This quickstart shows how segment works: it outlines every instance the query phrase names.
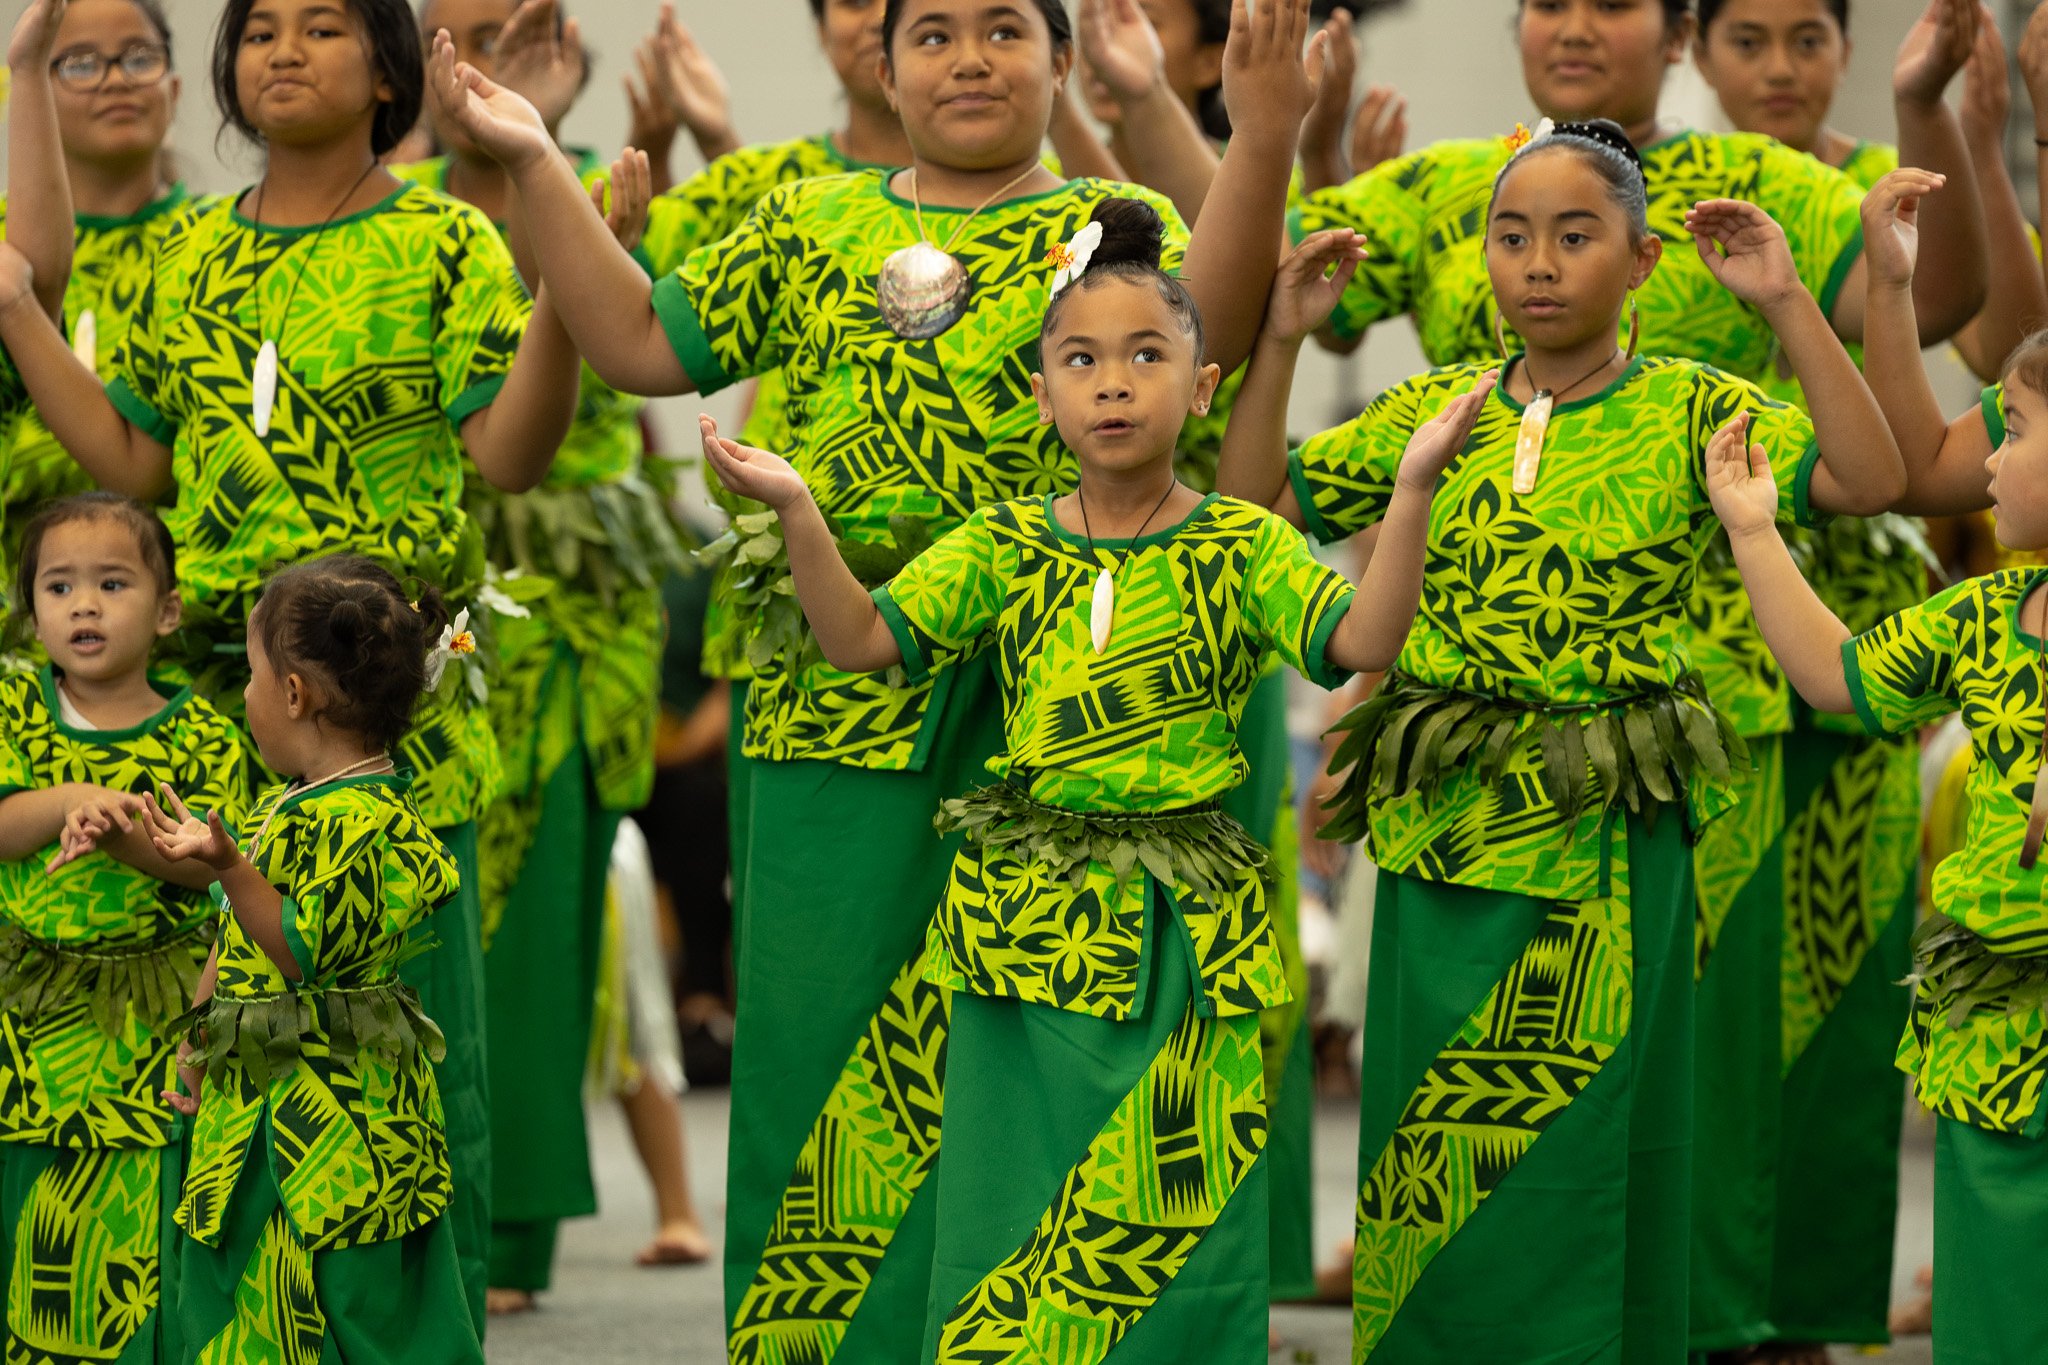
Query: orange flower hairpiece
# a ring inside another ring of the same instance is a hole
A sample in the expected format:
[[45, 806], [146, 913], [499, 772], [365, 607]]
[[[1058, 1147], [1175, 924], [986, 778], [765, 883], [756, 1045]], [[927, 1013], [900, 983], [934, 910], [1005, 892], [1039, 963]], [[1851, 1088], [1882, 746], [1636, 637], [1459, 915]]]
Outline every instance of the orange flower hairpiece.
[[1503, 137], [1503, 142], [1510, 153], [1517, 152], [1532, 140], [1533, 134], [1527, 126], [1518, 121], [1513, 132]]
[[1062, 243], [1054, 246], [1048, 254], [1047, 261], [1058, 271], [1066, 270], [1073, 264], [1075, 256], [1071, 247], [1066, 244]]

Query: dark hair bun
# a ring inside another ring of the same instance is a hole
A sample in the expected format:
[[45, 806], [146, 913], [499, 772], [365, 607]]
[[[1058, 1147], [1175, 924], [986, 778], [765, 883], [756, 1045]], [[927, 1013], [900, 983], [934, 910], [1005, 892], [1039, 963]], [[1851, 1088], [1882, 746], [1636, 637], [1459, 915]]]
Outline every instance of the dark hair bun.
[[1554, 125], [1551, 136], [1574, 137], [1606, 146], [1622, 154], [1640, 175], [1645, 173], [1640, 153], [1621, 126], [1612, 120], [1602, 118], [1588, 121], [1563, 122]]
[[1130, 264], [1156, 270], [1161, 266], [1166, 226], [1156, 210], [1143, 201], [1126, 197], [1111, 197], [1098, 204], [1093, 211], [1090, 221], [1101, 226], [1104, 235], [1090, 262], [1091, 269]]

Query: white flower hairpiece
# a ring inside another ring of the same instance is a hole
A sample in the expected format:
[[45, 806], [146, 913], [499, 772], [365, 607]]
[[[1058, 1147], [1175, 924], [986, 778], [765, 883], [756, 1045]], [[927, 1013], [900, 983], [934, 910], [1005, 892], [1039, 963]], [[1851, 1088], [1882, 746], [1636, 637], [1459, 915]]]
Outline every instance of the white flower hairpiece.
[[1066, 245], [1054, 247], [1051, 258], [1058, 268], [1051, 285], [1051, 297], [1055, 299], [1084, 274], [1103, 239], [1103, 228], [1099, 222], [1090, 222], [1079, 230]]
[[431, 692], [438, 689], [447, 665], [456, 656], [475, 655], [477, 647], [474, 634], [468, 629], [470, 612], [465, 607], [444, 630], [434, 648], [429, 652], [426, 661], [427, 690]]

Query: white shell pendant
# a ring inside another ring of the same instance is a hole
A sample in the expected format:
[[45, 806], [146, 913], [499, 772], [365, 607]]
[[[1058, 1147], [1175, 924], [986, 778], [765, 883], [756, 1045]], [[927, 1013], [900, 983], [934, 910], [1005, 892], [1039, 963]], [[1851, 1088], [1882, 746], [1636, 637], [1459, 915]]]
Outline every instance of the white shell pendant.
[[97, 374], [98, 345], [96, 317], [92, 309], [81, 311], [74, 324], [71, 341], [71, 348], [74, 355], [86, 368]]
[[258, 438], [265, 438], [269, 435], [278, 382], [278, 350], [275, 341], [265, 339], [262, 344], [256, 359], [252, 377], [251, 414], [254, 431]]
[[1114, 615], [1114, 581], [1111, 569], [1104, 568], [1099, 573], [1094, 585], [1090, 617], [1091, 636], [1094, 652], [1099, 655], [1105, 652], [1110, 640]]
[[1525, 410], [1519, 426], [1513, 465], [1513, 492], [1518, 495], [1527, 495], [1534, 492], [1546, 433], [1553, 406], [1553, 396], [1547, 389], [1537, 392]]
[[893, 253], [885, 260], [876, 282], [877, 303], [884, 321], [896, 335], [908, 340], [926, 340], [938, 336], [958, 322], [966, 310], [972, 284], [960, 260], [922, 240]]

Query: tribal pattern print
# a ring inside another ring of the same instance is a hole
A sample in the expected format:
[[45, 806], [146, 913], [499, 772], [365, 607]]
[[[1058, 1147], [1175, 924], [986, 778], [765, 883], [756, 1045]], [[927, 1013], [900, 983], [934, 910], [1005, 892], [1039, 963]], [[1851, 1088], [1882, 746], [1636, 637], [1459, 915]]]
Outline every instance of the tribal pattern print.
[[326, 1022], [327, 995], [392, 984], [416, 930], [457, 888], [455, 866], [395, 778], [350, 779], [295, 796], [277, 787], [257, 802], [250, 828], [271, 827], [252, 857], [262, 875], [285, 895], [284, 932], [304, 981], [292, 984], [231, 915], [222, 917], [216, 999], [274, 1001], [312, 997], [312, 1025], [300, 1036], [301, 1060], [260, 1086], [242, 1059], [211, 1080], [192, 1130], [190, 1165], [176, 1222], [204, 1244], [217, 1245], [228, 1203], [264, 1114], [270, 1119], [269, 1150], [253, 1157], [271, 1162], [284, 1209], [306, 1245], [317, 1250], [390, 1240], [426, 1224], [446, 1206], [450, 1189], [442, 1109], [432, 1065], [422, 1048], [395, 1059], [365, 1048], [343, 1056], [332, 1045]]
[[1353, 1292], [1353, 1360], [1364, 1363], [1381, 1340], [1435, 1256], [1456, 1235], [1553, 1121], [1576, 1099], [1611, 1057], [1628, 1032], [1633, 997], [1632, 936], [1626, 897], [1558, 903], [1521, 955], [1437, 1057], [1363, 1181], [1358, 1203]]
[[[1400, 671], [1423, 684], [1551, 708], [1611, 705], [1673, 686], [1694, 667], [1699, 635], [1688, 628], [1699, 558], [1716, 528], [1703, 482], [1704, 452], [1715, 430], [1741, 410], [1754, 413], [1753, 434], [1777, 461], [1783, 522], [1798, 520], [1814, 456], [1811, 422], [1801, 411], [1771, 402], [1753, 385], [1689, 360], [1639, 358], [1606, 391], [1555, 407], [1534, 495], [1514, 494], [1512, 473], [1522, 407], [1497, 389], [1485, 404], [1466, 451], [1450, 466], [1433, 501], [1421, 608], [1400, 659]], [[1434, 800], [1421, 792], [1384, 802], [1374, 814], [1373, 840], [1379, 866], [1435, 880], [1566, 900], [1618, 893], [1614, 869], [1626, 856], [1596, 808], [1566, 822], [1538, 781], [1543, 756], [1532, 734], [1509, 758], [1507, 784], [1487, 784], [1474, 766], [1452, 777]], [[1389, 388], [1355, 421], [1309, 439], [1291, 458], [1291, 479], [1311, 533], [1328, 542], [1351, 534], [1380, 519], [1390, 502], [1402, 451], [1412, 433], [1479, 378], [1485, 366], [1470, 364], [1430, 372]], [[1726, 798], [1695, 790], [1692, 817], [1701, 824]], [[1740, 707], [1709, 679], [1716, 708]]]
[[[1958, 712], [1972, 739], [1972, 765], [1967, 788], [1968, 817], [1963, 848], [1942, 861], [1932, 879], [1933, 908], [1971, 930], [1991, 951], [2034, 958], [2048, 953], [2048, 868], [2020, 869], [2018, 861], [2040, 767], [2044, 703], [2040, 640], [2020, 629], [2018, 610], [2031, 588], [2048, 579], [2048, 570], [2016, 567], [1969, 580], [1890, 618], [1844, 645], [1847, 678], [1858, 714], [1871, 734], [1909, 735], [1948, 712]], [[2035, 1116], [2048, 1066], [2048, 1020], [2038, 1008], [2012, 1015], [1982, 1007], [1951, 1028], [1945, 1004], [1916, 991], [1913, 1019], [1900, 1051], [1900, 1066], [1915, 1076], [1921, 1102], [1939, 1114], [1998, 1131], [2021, 1132]]]
[[1704, 980], [1713, 949], [1732, 910], [1767, 857], [1786, 821], [1783, 742], [1775, 736], [1750, 743], [1750, 765], [1738, 768], [1732, 787], [1730, 809], [1700, 832], [1693, 851], [1696, 891], [1694, 981]]
[[1255, 1019], [1202, 1019], [1192, 1004], [1153, 1062], [1089, 1146], [1026, 1241], [954, 1307], [939, 1331], [938, 1365], [1029, 1365], [1054, 1359], [1065, 1365], [1099, 1365], [1175, 1280], [1266, 1146], [1267, 1115]]
[[950, 997], [925, 981], [926, 964], [921, 957], [905, 965], [865, 1029], [805, 1142], [756, 1271], [733, 1318], [728, 1349], [730, 1365], [826, 1365], [831, 1360], [902, 1220], [938, 1157]]
[[195, 1356], [195, 1365], [244, 1365], [255, 1360], [278, 1365], [322, 1365], [328, 1325], [317, 1298], [311, 1251], [298, 1236], [285, 1212], [279, 1209], [267, 1221], [236, 1288], [233, 1319]]
[[[880, 172], [802, 180], [772, 189], [734, 234], [700, 250], [655, 286], [655, 305], [685, 367], [704, 393], [780, 367], [787, 386], [788, 455], [826, 512], [858, 541], [888, 541], [888, 518], [903, 513], [949, 531], [977, 508], [1009, 499], [1062, 491], [1072, 483], [1073, 458], [1052, 426], [1040, 426], [1028, 383], [1053, 269], [1048, 253], [1084, 226], [1098, 202], [1117, 193], [1145, 197], [1168, 224], [1165, 263], [1177, 269], [1188, 235], [1169, 202], [1150, 191], [1094, 180], [1076, 180], [1050, 193], [1013, 200], [982, 213], [954, 248], [974, 285], [968, 312], [952, 329], [928, 341], [905, 341], [887, 329], [875, 300], [875, 276], [890, 253], [918, 239], [912, 208], [889, 191]], [[929, 683], [893, 690], [880, 678], [843, 674], [820, 664], [797, 675], [773, 666], [749, 688], [745, 752], [756, 759], [824, 759], [872, 769], [913, 769], [921, 763], [932, 694]], [[933, 233], [948, 237], [965, 212], [926, 210]]]
[[162, 1210], [160, 1153], [156, 1151], [59, 1151], [34, 1181], [12, 1233], [13, 1260], [6, 1270], [8, 1279], [5, 1359], [12, 1365], [108, 1365], [119, 1360], [159, 1305]]

